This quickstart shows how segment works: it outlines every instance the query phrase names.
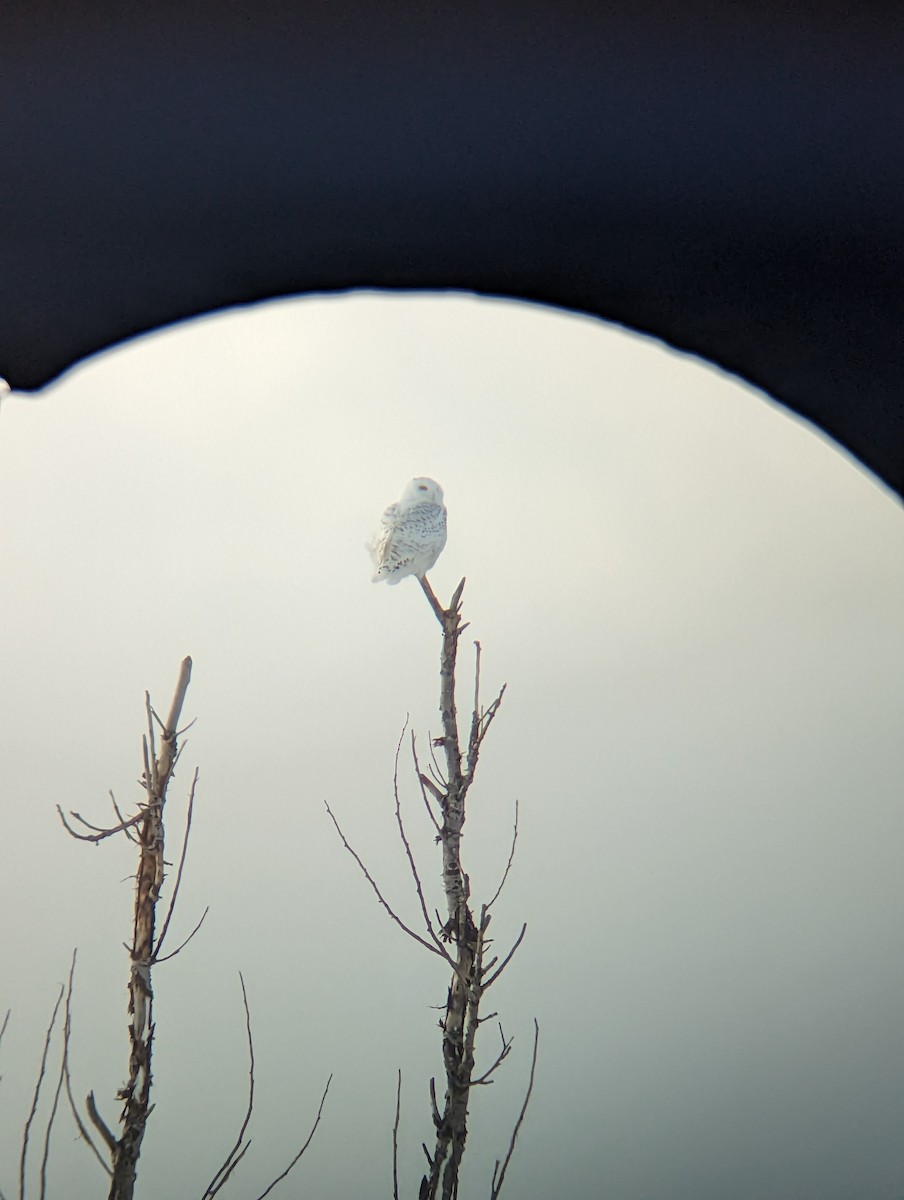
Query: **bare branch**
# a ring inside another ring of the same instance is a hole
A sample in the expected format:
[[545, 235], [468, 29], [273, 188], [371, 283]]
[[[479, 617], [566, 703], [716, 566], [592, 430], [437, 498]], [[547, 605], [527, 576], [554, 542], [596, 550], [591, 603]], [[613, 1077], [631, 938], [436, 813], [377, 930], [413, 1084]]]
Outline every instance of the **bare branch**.
[[151, 705], [150, 694], [147, 690], [145, 696], [148, 734], [147, 735], [148, 750], [145, 754], [145, 760], [148, 761], [148, 753], [150, 766], [147, 782], [148, 789], [156, 793], [158, 789], [156, 740], [153, 720], [158, 719]]
[[56, 808], [62, 823], [69, 833], [76, 839], [96, 843], [116, 833], [124, 831], [140, 823], [143, 819], [145, 814], [143, 810], [130, 818], [113, 827], [103, 829], [91, 824], [75, 811], [70, 811], [70, 815], [86, 827], [97, 832], [90, 834], [83, 834], [74, 829], [67, 820], [60, 806], [56, 804]]
[[504, 1034], [501, 1022], [499, 1022], [499, 1030], [502, 1044], [502, 1048], [491, 1066], [477, 1079], [471, 1081], [471, 1087], [487, 1084], [492, 1082], [491, 1076], [508, 1055], [512, 1045], [513, 1039], [506, 1040]]
[[82, 1139], [90, 1149], [107, 1175], [112, 1175], [111, 1169], [104, 1159], [95, 1143], [91, 1137], [80, 1116], [73, 1096], [71, 1078], [67, 1059], [65, 1081], [66, 1089], [71, 1111]]
[[[222, 1186], [227, 1182], [235, 1170], [240, 1164], [246, 1154], [250, 1149], [253, 1143], [253, 1139], [249, 1138], [248, 1140], [234, 1158], [227, 1168], [225, 1166], [220, 1170], [226, 1170], [214, 1191], [219, 1191]], [[211, 1192], [210, 1195], [216, 1194]]]
[[[192, 662], [191, 657], [186, 657], [180, 667], [180, 672], [170, 710], [162, 733], [160, 755], [155, 765], [158, 778], [164, 787], [175, 765], [176, 741], [180, 715], [191, 676]], [[148, 709], [151, 713], [150, 703], [148, 698]]]
[[160, 964], [168, 961], [177, 956], [192, 939], [201, 927], [209, 912], [210, 906], [208, 905], [204, 910], [201, 917], [187, 937], [179, 945], [175, 950], [164, 956], [160, 957], [155, 955], [154, 962]]
[[[152, 762], [147, 735], [142, 735], [142, 747], [144, 767], [143, 780], [143, 785], [147, 791], [151, 792], [153, 785], [153, 771]], [[146, 692], [146, 704], [149, 704], [149, 697]], [[152, 738], [153, 741], [153, 730], [151, 730]]]
[[[153, 961], [160, 961], [160, 952], [166, 936], [173, 913], [181, 882], [191, 829], [196, 786], [200, 774], [196, 767], [190, 788], [184, 834], [176, 878], [169, 906], [160, 935], [153, 950]], [[204, 916], [183, 945], [187, 943], [203, 922]]]
[[11, 1014], [11, 1009], [8, 1009], [0, 1026], [0, 1044], [2, 1040], [8, 1025]]
[[474, 640], [475, 652], [475, 675], [474, 688], [473, 715], [475, 725], [479, 720], [479, 714], [480, 710], [479, 703], [480, 679], [481, 651], [482, 652], [481, 644], [479, 640]]
[[397, 747], [394, 762], [393, 786], [395, 803], [395, 814], [400, 836], [406, 853], [426, 928], [432, 940], [439, 949], [444, 952], [444, 948], [435, 930], [427, 909], [422, 885], [412, 851], [405, 830], [402, 818], [398, 782], [398, 763], [401, 746], [405, 731], [404, 727]]
[[61, 1064], [53, 1101], [45, 1130], [44, 1141], [40, 1172], [39, 1200], [45, 1200], [46, 1196], [47, 1168], [49, 1159], [51, 1135], [58, 1108], [61, 1095], [68, 1071], [68, 1049], [69, 1045], [71, 1001], [77, 950], [73, 950], [66, 992], [64, 1013]]
[[58, 1110], [60, 1097], [64, 1086], [64, 1072], [62, 1062], [52, 1103], [45, 1130], [43, 1148], [39, 1178], [40, 1182], [39, 1189], [39, 1200], [46, 1200], [47, 1167], [49, 1159], [51, 1134]]
[[436, 746], [443, 744], [443, 738], [435, 739], [429, 735], [428, 741], [431, 757], [431, 761], [432, 765], [428, 768], [431, 772], [433, 779], [440, 787], [445, 789], [448, 785], [448, 781], [437, 759], [435, 752]]
[[[71, 810], [70, 815], [76, 819], [79, 823], [90, 830], [108, 835], [110, 831], [109, 827], [102, 826], [98, 826], [90, 822], [79, 813]], [[140, 820], [142, 814], [138, 813], [136, 818], [132, 818], [133, 821]]]
[[29, 1138], [32, 1125], [36, 1115], [39, 1102], [42, 1084], [46, 1070], [48, 1054], [53, 1031], [66, 988], [61, 985], [46, 1033], [40, 1064], [39, 1072], [33, 1094], [31, 1107], [23, 1130], [20, 1160], [19, 1185], [19, 1200], [24, 1200], [25, 1194], [25, 1178]]
[[130, 832], [126, 825], [126, 819], [120, 809], [116, 801], [114, 793], [111, 789], [109, 793], [114, 810], [128, 839], [133, 842], [137, 842], [137, 838]]
[[400, 1111], [402, 1076], [401, 1069], [398, 1069], [398, 1075], [395, 1116], [392, 1134], [392, 1157], [393, 1179], [393, 1200], [399, 1200], [398, 1177], [398, 1134], [400, 1122]]
[[326, 810], [335, 827], [340, 838], [347, 851], [352, 855], [365, 877], [371, 886], [378, 900], [394, 922], [400, 926], [408, 935], [431, 952], [447, 959], [451, 964], [452, 960], [445, 948], [431, 943], [426, 940], [414, 931], [400, 919], [385, 899], [376, 883], [358, 854], [348, 842], [339, 824], [328, 803], [324, 801]]
[[503, 685], [499, 693], [487, 710], [481, 713], [475, 708], [472, 714], [472, 722], [467, 755], [467, 768], [465, 774], [466, 786], [470, 786], [476, 770], [480, 749], [492, 722], [501, 704], [507, 685]]
[[450, 601], [448, 612], [459, 612], [461, 599], [465, 585], [466, 579], [462, 578], [456, 588]]
[[249, 1081], [248, 1100], [245, 1116], [234, 1144], [223, 1163], [214, 1176], [203, 1195], [202, 1200], [215, 1196], [228, 1179], [234, 1168], [250, 1145], [250, 1141], [243, 1147], [244, 1137], [253, 1113], [255, 1080], [254, 1073], [255, 1062], [250, 1013], [246, 989], [242, 973], [239, 972], [245, 1018], [249, 1057]]
[[490, 977], [483, 981], [483, 990], [488, 989], [497, 980], [511, 960], [521, 943], [526, 933], [528, 924], [524, 923], [518, 936], [515, 942], [501, 964]]
[[443, 793], [433, 782], [430, 778], [421, 772], [416, 747], [416, 739], [413, 729], [411, 735], [411, 751], [416, 776], [419, 784], [424, 805], [430, 820], [439, 836], [441, 832], [441, 827], [435, 816], [427, 795], [428, 788], [434, 799], [441, 807], [444, 799]]
[[464, 577], [456, 589], [448, 608], [443, 614], [443, 644], [440, 662], [440, 708], [443, 725], [443, 744], [446, 760], [448, 790], [463, 802], [465, 793], [461, 790], [461, 756], [457, 718], [455, 674], [458, 640], [462, 630], [460, 619], [461, 597], [465, 583]]
[[434, 593], [430, 584], [425, 576], [418, 578], [420, 584], [429, 603], [441, 625], [443, 624], [444, 613], [441, 605]]
[[283, 1172], [277, 1177], [270, 1184], [255, 1200], [263, 1200], [273, 1189], [279, 1183], [289, 1174], [309, 1146], [312, 1139], [320, 1122], [325, 1102], [332, 1078], [331, 1074], [324, 1089], [316, 1117], [307, 1139], [298, 1152]]
[[525, 1115], [531, 1097], [534, 1081], [538, 1050], [539, 1028], [538, 1022], [534, 1018], [534, 1041], [528, 1087], [520, 1112], [513, 1131], [508, 1151], [500, 1169], [500, 1165], [498, 1159], [495, 1165], [491, 1187], [491, 1200], [497, 1200], [503, 1184], [506, 1172], [514, 1152], [516, 1140]]
[[509, 874], [513, 862], [518, 834], [519, 808], [518, 800], [516, 798], [515, 803], [515, 813], [513, 829], [513, 837], [509, 857], [502, 878], [498, 887], [492, 898], [485, 906], [485, 912], [489, 910], [498, 898], [502, 891]]
[[[440, 804], [445, 800], [445, 796], [443, 792], [434, 782], [431, 778], [420, 772], [417, 760], [415, 762], [419, 782], [422, 787], [428, 789], [436, 802]], [[427, 802], [428, 812], [434, 825], [439, 829], [439, 824], [435, 819], [432, 810]]]
[[116, 1139], [103, 1119], [97, 1108], [93, 1091], [91, 1091], [86, 1098], [86, 1108], [90, 1119], [100, 1133], [111, 1152], [114, 1152], [117, 1144]]
[[74, 951], [70, 970], [69, 985], [67, 990], [64, 1017], [64, 1047], [63, 1062], [65, 1085], [71, 1111], [81, 1137], [97, 1159], [102, 1168], [108, 1175], [112, 1174], [111, 1168], [107, 1164], [84, 1124], [78, 1111], [73, 1092], [69, 1064], [69, 1050], [71, 1038], [71, 1019], [72, 999], [74, 987], [74, 971], [77, 951]]

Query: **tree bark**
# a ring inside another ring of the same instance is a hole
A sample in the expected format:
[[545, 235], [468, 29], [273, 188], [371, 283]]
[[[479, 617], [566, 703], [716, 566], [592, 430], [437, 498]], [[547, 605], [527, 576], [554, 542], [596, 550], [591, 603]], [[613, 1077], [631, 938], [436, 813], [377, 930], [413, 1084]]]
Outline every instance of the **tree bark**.
[[[428, 1154], [431, 1169], [421, 1182], [420, 1200], [452, 1200], [457, 1196], [460, 1167], [467, 1140], [467, 1121], [482, 984], [484, 934], [489, 919], [484, 910], [478, 928], [471, 913], [469, 880], [461, 865], [461, 844], [467, 792], [472, 781], [477, 749], [485, 727], [470, 740], [468, 761], [463, 771], [456, 702], [456, 666], [458, 641], [462, 631], [461, 612], [462, 579], [445, 611], [437, 603], [433, 606], [443, 630], [440, 670], [440, 708], [443, 730], [442, 742], [446, 764], [446, 777], [441, 806], [443, 820], [440, 835], [443, 865], [442, 875], [448, 916], [442, 935], [455, 946], [455, 968], [448, 992], [442, 1028], [442, 1049], [446, 1086], [442, 1113], [434, 1101], [435, 1147], [432, 1156]], [[480, 728], [481, 719], [475, 708], [472, 730]], [[421, 581], [429, 601], [433, 595], [425, 581]]]
[[122, 1134], [112, 1148], [112, 1177], [108, 1200], [132, 1200], [137, 1174], [137, 1166], [150, 1109], [151, 1063], [154, 1029], [151, 973], [155, 952], [155, 922], [156, 906], [164, 878], [164, 808], [167, 787], [177, 758], [177, 728], [191, 672], [191, 658], [183, 661], [170, 711], [161, 734], [159, 755], [154, 753], [153, 712], [147, 700], [150, 746], [145, 739], [145, 769], [143, 779], [146, 797], [142, 807], [143, 817], [138, 827], [139, 853], [129, 985], [129, 1031], [130, 1047], [128, 1080], [116, 1095], [125, 1102], [121, 1115]]

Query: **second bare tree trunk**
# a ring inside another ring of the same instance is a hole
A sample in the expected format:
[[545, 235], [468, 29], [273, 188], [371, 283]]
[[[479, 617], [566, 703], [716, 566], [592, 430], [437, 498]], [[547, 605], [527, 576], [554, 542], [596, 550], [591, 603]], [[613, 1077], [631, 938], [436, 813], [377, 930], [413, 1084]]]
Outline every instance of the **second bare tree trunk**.
[[130, 1047], [128, 1080], [118, 1094], [124, 1105], [121, 1116], [122, 1134], [111, 1148], [113, 1170], [108, 1200], [132, 1200], [137, 1173], [137, 1165], [147, 1122], [151, 1084], [151, 1059], [154, 1030], [151, 970], [155, 954], [155, 921], [156, 907], [164, 877], [164, 831], [163, 812], [167, 788], [177, 756], [177, 728], [191, 672], [191, 658], [183, 661], [171, 709], [161, 734], [159, 755], [155, 753], [153, 726], [154, 717], [148, 700], [150, 746], [145, 738], [145, 765], [143, 782], [147, 797], [142, 806], [143, 818], [137, 828], [139, 853], [129, 985]]

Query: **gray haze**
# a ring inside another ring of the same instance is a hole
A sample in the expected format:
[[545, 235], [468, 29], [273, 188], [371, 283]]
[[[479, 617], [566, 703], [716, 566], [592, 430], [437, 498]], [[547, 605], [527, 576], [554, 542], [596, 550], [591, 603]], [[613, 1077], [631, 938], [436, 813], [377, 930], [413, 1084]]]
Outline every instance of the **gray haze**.
[[[60, 831], [55, 803], [104, 823], [110, 787], [125, 806], [137, 799], [144, 689], [165, 709], [184, 654], [196, 662], [186, 713], [195, 718], [169, 808], [173, 858], [191, 769], [201, 767], [195, 826], [173, 944], [212, 906], [204, 928], [182, 955], [156, 972], [155, 1109], [141, 1160], [140, 1195], [157, 1200], [199, 1197], [235, 1136], [244, 1109], [247, 1068], [237, 970], [247, 981], [256, 1036], [257, 1098], [252, 1147], [226, 1196], [254, 1197], [304, 1140], [328, 1073], [335, 1075], [321, 1130], [282, 1195], [337, 1200], [391, 1195], [390, 1137], [397, 1067], [403, 1069], [402, 1194], [415, 1196], [430, 1126], [426, 1082], [441, 1069], [435, 1007], [445, 999], [446, 972], [389, 923], [327, 822], [326, 799], [408, 920], [417, 915], [392, 815], [392, 755], [407, 712], [423, 740], [436, 728], [438, 628], [415, 582], [374, 587], [364, 546], [380, 512], [413, 474], [431, 475], [444, 486], [451, 534], [432, 580], [443, 599], [466, 574], [465, 613], [482, 644], [485, 690], [510, 684], [472, 794], [465, 849], [475, 898], [493, 893], [507, 855], [515, 798], [521, 805], [519, 851], [493, 925], [502, 950], [526, 919], [528, 939], [489, 1001], [516, 1045], [496, 1084], [475, 1095], [463, 1196], [487, 1196], [493, 1160], [504, 1153], [527, 1078], [532, 1017], [543, 1030], [536, 1088], [505, 1193], [513, 1200], [600, 1196], [612, 1200], [892, 1200], [904, 1194], [903, 878], [904, 524], [899, 502], [821, 435], [715, 369], [591, 320], [470, 298], [357, 297], [290, 301], [188, 324], [96, 358], [34, 401], [10, 396], [0, 409], [0, 761], [3, 765], [0, 1010], [13, 1009], [0, 1057], [0, 1190], [16, 1194], [19, 1144], [47, 1019], [74, 945], [80, 947], [72, 1054], [77, 1094], [93, 1089], [111, 1124], [126, 1065], [125, 997], [133, 857], [125, 840], [92, 849]], [[105, 1182], [65, 1113], [54, 1142], [50, 1196], [67, 1200], [106, 1196]], [[440, 905], [437, 859], [409, 776], [402, 792], [434, 904]], [[489, 1063], [499, 1035], [487, 1024], [479, 1047]]]

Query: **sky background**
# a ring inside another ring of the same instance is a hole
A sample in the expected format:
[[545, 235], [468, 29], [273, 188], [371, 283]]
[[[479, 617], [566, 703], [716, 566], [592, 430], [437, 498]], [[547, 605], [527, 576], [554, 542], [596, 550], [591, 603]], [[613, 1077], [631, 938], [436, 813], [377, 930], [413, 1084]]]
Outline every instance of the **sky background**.
[[[91, 1089], [112, 1126], [127, 1059], [125, 992], [135, 856], [123, 838], [95, 848], [69, 839], [55, 816], [56, 803], [101, 825], [111, 819], [108, 788], [126, 808], [138, 799], [145, 688], [165, 712], [183, 655], [195, 659], [185, 716], [194, 719], [167, 809], [174, 858], [192, 769], [200, 767], [193, 836], [171, 944], [179, 944], [209, 903], [206, 925], [181, 955], [156, 970], [155, 1104], [140, 1163], [139, 1196], [199, 1198], [234, 1140], [244, 1110], [247, 1064], [238, 970], [249, 988], [257, 1064], [253, 1145], [224, 1195], [256, 1197], [305, 1139], [328, 1075], [335, 1074], [321, 1126], [306, 1156], [276, 1195], [340, 1200], [391, 1195], [391, 1134], [397, 1068], [402, 1070], [401, 1194], [415, 1196], [431, 1127], [426, 1083], [441, 1072], [437, 1006], [445, 1000], [446, 971], [388, 921], [328, 822], [326, 800], [402, 915], [418, 917], [393, 819], [392, 758], [407, 713], [423, 744], [437, 725], [439, 628], [415, 582], [373, 586], [365, 546], [381, 512], [413, 475], [432, 475], [445, 488], [450, 540], [431, 577], [442, 600], [466, 576], [461, 708], [468, 706], [471, 633], [482, 642], [485, 694], [509, 683], [471, 794], [463, 853], [477, 903], [494, 892], [508, 855], [514, 804], [520, 802], [519, 849], [492, 926], [503, 952], [526, 920], [527, 940], [485, 1002], [516, 1041], [504, 1068], [473, 1099], [462, 1196], [486, 1196], [526, 1088], [534, 1016], [542, 1028], [536, 1086], [504, 1194], [523, 1200], [599, 1195], [611, 1200], [897, 1200], [904, 1195], [904, 888], [900, 867], [904, 833], [904, 522], [899, 501], [823, 435], [715, 368], [589, 318], [470, 297], [359, 296], [289, 300], [192, 322], [128, 344], [80, 366], [37, 398], [8, 397], [0, 410], [0, 758], [4, 774], [0, 819], [0, 1011], [13, 1010], [0, 1053], [0, 1190], [16, 1195], [20, 1139], [52, 1002], [78, 946], [71, 1059], [77, 1096]], [[78, 1200], [107, 1195], [105, 1179], [63, 1112], [51, 1153], [50, 1196]], [[402, 801], [433, 905], [442, 906], [438, 859], [410, 772], [402, 765]], [[484, 1066], [496, 1056], [498, 1033], [488, 1022], [477, 1043]]]

